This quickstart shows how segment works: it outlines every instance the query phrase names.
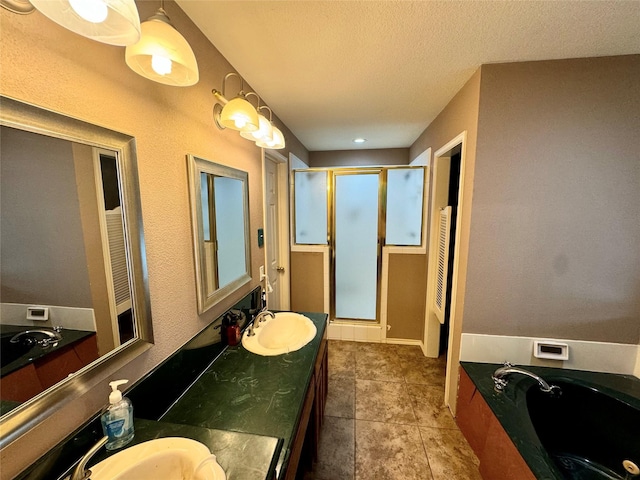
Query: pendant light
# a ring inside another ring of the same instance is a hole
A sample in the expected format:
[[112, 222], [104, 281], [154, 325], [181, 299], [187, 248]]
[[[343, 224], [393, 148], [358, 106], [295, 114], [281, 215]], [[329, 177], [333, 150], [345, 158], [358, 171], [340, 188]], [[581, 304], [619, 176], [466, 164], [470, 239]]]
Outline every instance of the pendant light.
[[124, 46], [134, 44], [140, 39], [141, 31], [139, 16], [134, 0], [30, 0], [34, 7], [44, 15], [65, 28], [85, 37], [104, 43], [120, 46]]
[[125, 59], [127, 64], [133, 71], [150, 80], [160, 83], [173, 86], [190, 86], [196, 84], [199, 79], [199, 72], [195, 56], [190, 46], [184, 37], [172, 26], [162, 4], [156, 13], [141, 25], [141, 38], [137, 43], [126, 48]]

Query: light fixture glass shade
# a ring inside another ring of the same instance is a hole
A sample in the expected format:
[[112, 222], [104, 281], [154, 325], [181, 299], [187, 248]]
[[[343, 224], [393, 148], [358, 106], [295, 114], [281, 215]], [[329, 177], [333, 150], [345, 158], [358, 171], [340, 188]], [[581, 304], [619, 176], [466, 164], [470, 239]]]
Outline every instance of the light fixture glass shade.
[[258, 147], [272, 149], [281, 149], [285, 147], [285, 142], [284, 137], [281, 131], [277, 127], [273, 126], [273, 138], [271, 142], [267, 142], [260, 140], [256, 141], [256, 144]]
[[251, 132], [244, 131], [240, 131], [240, 135], [244, 138], [251, 140], [255, 142], [261, 140], [268, 142], [273, 141], [273, 127], [271, 123], [267, 118], [260, 114], [258, 114], [259, 124], [259, 130]]
[[30, 0], [34, 7], [49, 19], [74, 32], [85, 37], [104, 43], [120, 46], [132, 45], [140, 39], [141, 33], [141, 28], [139, 16], [134, 0]]
[[164, 15], [159, 11], [155, 16], [141, 25], [142, 34], [139, 42], [126, 48], [125, 55], [125, 61], [132, 70], [147, 79], [171, 86], [190, 86], [196, 84], [199, 79], [199, 72], [195, 56], [190, 46], [184, 37], [166, 21], [160, 18]]
[[259, 121], [258, 114], [254, 107], [243, 96], [239, 95], [231, 100], [224, 106], [220, 115], [219, 123], [224, 127], [243, 132], [256, 132], [259, 128]]

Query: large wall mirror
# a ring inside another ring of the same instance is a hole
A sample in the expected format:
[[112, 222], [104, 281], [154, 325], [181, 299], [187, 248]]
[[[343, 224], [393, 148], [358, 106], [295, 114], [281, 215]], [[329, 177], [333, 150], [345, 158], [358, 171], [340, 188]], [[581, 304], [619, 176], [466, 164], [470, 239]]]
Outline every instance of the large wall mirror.
[[229, 294], [251, 281], [250, 270], [250, 251], [248, 193], [248, 173], [190, 155], [187, 157], [189, 173], [191, 209], [192, 219], [198, 307], [199, 313], [203, 313]]
[[0, 342], [0, 408], [0, 447], [6, 446], [44, 418], [109, 376], [148, 348], [152, 341], [151, 317], [134, 138], [6, 97], [0, 97], [0, 140], [2, 144], [0, 167]]

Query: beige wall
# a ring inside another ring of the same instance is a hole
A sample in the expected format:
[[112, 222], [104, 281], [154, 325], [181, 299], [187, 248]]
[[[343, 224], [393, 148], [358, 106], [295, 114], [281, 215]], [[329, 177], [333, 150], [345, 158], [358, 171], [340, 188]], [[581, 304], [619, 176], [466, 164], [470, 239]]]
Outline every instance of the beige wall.
[[291, 252], [290, 268], [291, 274], [291, 310], [305, 312], [324, 312], [324, 258], [322, 253], [314, 252]]
[[465, 304], [464, 331], [474, 333], [551, 337], [637, 344], [640, 337], [640, 90], [640, 55], [629, 56], [491, 65], [482, 66], [478, 140], [476, 155], [473, 207]]
[[[234, 132], [217, 130], [212, 121], [212, 88], [220, 89], [223, 76], [233, 69], [175, 4], [167, 0], [165, 7], [174, 25], [193, 47], [200, 69], [200, 83], [188, 88], [169, 87], [145, 79], [132, 72], [124, 63], [124, 48], [101, 44], [78, 36], [56, 25], [37, 12], [22, 17], [0, 8], [0, 30], [2, 35], [0, 93], [131, 135], [136, 139], [155, 346], [116, 375], [133, 383], [172, 353], [258, 283], [257, 274], [259, 265], [263, 264], [263, 250], [258, 248], [255, 231], [263, 226], [261, 166], [260, 150]], [[249, 172], [252, 283], [201, 317], [197, 313], [189, 207], [186, 157], [190, 153]], [[109, 388], [105, 382], [80, 397], [1, 452], [2, 478], [10, 478], [35, 460], [106, 404]], [[287, 139], [289, 149], [305, 162], [308, 153], [278, 120]], [[140, 18], [148, 18], [159, 5], [155, 2], [139, 2]]]
[[0, 282], [2, 302], [92, 308], [92, 303], [77, 189], [72, 144], [65, 140], [54, 139], [2, 126], [1, 199], [2, 212], [0, 230], [2, 277]]
[[[459, 271], [457, 295], [451, 310], [457, 321], [454, 328], [450, 333], [455, 339], [449, 354], [454, 360], [459, 358], [460, 345], [459, 341], [463, 326], [465, 287], [469, 246], [469, 237], [474, 189], [474, 170], [476, 159], [476, 147], [478, 124], [478, 114], [480, 97], [481, 71], [479, 68], [439, 115], [419, 137], [410, 148], [410, 160], [414, 159], [428, 148], [432, 148], [432, 155], [460, 134], [466, 131], [466, 143], [463, 153], [464, 157], [465, 169], [463, 182], [460, 187], [463, 195], [463, 203], [459, 212], [461, 222], [459, 252]], [[453, 365], [453, 378], [457, 380], [457, 360]], [[449, 401], [455, 404], [455, 387]]]
[[424, 316], [426, 299], [427, 265], [427, 256], [423, 254], [389, 254], [388, 277], [387, 323], [391, 328], [386, 335], [390, 338], [422, 340], [424, 323]]
[[392, 148], [390, 149], [374, 149], [352, 150], [328, 151], [319, 151], [309, 152], [308, 163], [309, 167], [314, 168], [339, 167], [353, 167], [370, 166], [393, 165], [409, 165], [409, 148]]

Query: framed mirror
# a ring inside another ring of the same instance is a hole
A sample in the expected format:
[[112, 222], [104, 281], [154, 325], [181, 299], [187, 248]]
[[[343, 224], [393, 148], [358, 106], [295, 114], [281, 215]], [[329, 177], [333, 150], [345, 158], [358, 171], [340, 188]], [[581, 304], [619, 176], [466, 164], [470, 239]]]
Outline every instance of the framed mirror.
[[251, 281], [248, 192], [248, 176], [246, 172], [212, 162], [192, 155], [188, 155], [191, 212], [194, 248], [198, 310], [201, 315], [223, 298]]
[[2, 143], [0, 202], [1, 210], [0, 313], [1, 361], [0, 394], [2, 413], [0, 420], [0, 449], [4, 447], [58, 409], [113, 374], [151, 346], [153, 340], [135, 142], [133, 137], [0, 95], [0, 136]]

